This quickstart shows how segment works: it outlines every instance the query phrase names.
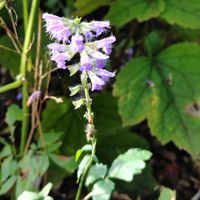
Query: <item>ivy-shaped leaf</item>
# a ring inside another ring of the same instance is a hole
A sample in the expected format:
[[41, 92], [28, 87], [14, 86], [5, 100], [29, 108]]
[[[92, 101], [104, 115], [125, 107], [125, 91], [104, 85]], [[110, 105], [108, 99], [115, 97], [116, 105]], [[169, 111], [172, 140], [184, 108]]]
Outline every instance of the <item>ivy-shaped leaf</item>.
[[122, 117], [124, 125], [133, 125], [138, 123], [147, 118], [152, 134], [156, 135], [163, 143], [169, 142], [171, 140], [175, 142], [178, 146], [187, 150], [194, 156], [198, 156], [200, 152], [199, 144], [200, 136], [200, 86], [199, 76], [200, 74], [200, 46], [196, 44], [188, 43], [179, 44], [173, 45], [163, 51], [151, 60], [150, 58], [144, 57], [131, 60], [121, 71], [118, 76], [114, 91], [114, 94], [119, 97], [118, 106], [119, 104], [119, 111]]
[[186, 28], [200, 28], [200, 4], [199, 0], [194, 0], [190, 1], [186, 0], [181, 0], [181, 4], [179, 0], [165, 0], [165, 4], [166, 4], [164, 12], [161, 15], [161, 17], [165, 19], [168, 23], [173, 24], [177, 24]]
[[143, 150], [136, 148], [134, 149], [130, 149], [126, 152], [125, 153], [118, 156], [113, 162], [110, 168], [108, 173], [108, 177], [115, 178], [129, 182], [133, 180], [133, 176], [137, 174], [140, 174], [145, 167], [146, 165], [144, 161], [149, 160], [152, 154], [148, 151], [147, 150]]
[[126, 23], [132, 20], [132, 19], [136, 19], [141, 22], [150, 19], [150, 18], [159, 16], [164, 9], [165, 7], [163, 0], [153, 0], [155, 1], [149, 0], [117, 0], [112, 3], [109, 11], [106, 17], [107, 18], [111, 21], [112, 24], [117, 26], [120, 27]]

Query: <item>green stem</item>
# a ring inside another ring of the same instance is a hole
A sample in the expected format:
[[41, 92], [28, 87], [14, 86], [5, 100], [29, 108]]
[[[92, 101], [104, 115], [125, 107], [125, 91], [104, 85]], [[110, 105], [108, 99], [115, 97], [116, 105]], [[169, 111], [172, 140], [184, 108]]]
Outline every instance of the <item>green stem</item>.
[[0, 87], [0, 94], [9, 90], [17, 88], [20, 86], [21, 86], [21, 85], [23, 81], [21, 80], [17, 80], [13, 82]]
[[[33, 0], [32, 3], [30, 13], [30, 15], [26, 31], [25, 39], [23, 47], [22, 55], [21, 56], [20, 71], [20, 75], [25, 78], [26, 76], [26, 65], [27, 55], [31, 38], [32, 33], [33, 29], [33, 24], [37, 7], [38, 1], [39, 0]], [[25, 142], [27, 137], [28, 127], [28, 117], [29, 113], [28, 112], [28, 108], [26, 104], [28, 99], [28, 89], [27, 82], [26, 79], [23, 83], [22, 88], [22, 97], [23, 95], [22, 104], [22, 110], [23, 114], [22, 123], [21, 137], [20, 148], [20, 154], [22, 154], [25, 146]], [[22, 2], [26, 4], [26, 2], [24, 1]], [[24, 8], [26, 6], [25, 4]]]
[[80, 200], [80, 197], [82, 189], [84, 183], [89, 170], [93, 162], [95, 154], [96, 154], [96, 140], [97, 139], [93, 138], [92, 143], [92, 152], [90, 158], [85, 167], [80, 180], [79, 186], [77, 191], [75, 200]]
[[26, 32], [28, 25], [28, 0], [23, 0], [23, 11], [24, 25], [24, 32], [26, 36]]

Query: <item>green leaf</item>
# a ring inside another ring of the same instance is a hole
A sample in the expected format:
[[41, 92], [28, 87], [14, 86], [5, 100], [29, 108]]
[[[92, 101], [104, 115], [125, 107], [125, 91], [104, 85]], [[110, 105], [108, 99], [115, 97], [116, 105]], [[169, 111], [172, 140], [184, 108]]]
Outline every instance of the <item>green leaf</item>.
[[162, 187], [161, 190], [160, 197], [159, 195], [159, 200], [175, 200], [176, 198], [176, 192], [175, 191], [165, 187]]
[[95, 183], [92, 189], [92, 200], [109, 200], [111, 196], [113, 190], [115, 186], [115, 185], [111, 180], [107, 179], [103, 180], [102, 180]]
[[73, 15], [76, 16], [83, 16], [90, 13], [94, 11], [100, 7], [107, 5], [112, 1], [110, 0], [83, 0], [85, 1], [81, 0], [77, 0], [75, 3], [76, 10]]
[[165, 6], [163, 0], [153, 0], [155, 1], [149, 0], [115, 0], [111, 5], [111, 7], [106, 17], [107, 18], [111, 21], [111, 24], [113, 24], [119, 27], [123, 26], [126, 23], [132, 20], [132, 19], [136, 19], [140, 22], [145, 21], [151, 18], [159, 16], [162, 11], [164, 10]]
[[148, 151], [147, 150], [143, 150], [136, 148], [134, 149], [130, 149], [126, 152], [125, 153], [118, 156], [113, 162], [110, 168], [108, 173], [108, 177], [115, 178], [129, 182], [133, 180], [133, 176], [137, 174], [140, 174], [145, 167], [146, 165], [144, 161], [149, 160], [152, 154]]
[[7, 110], [6, 115], [5, 121], [8, 125], [12, 134], [13, 134], [15, 129], [14, 124], [17, 121], [21, 121], [22, 119], [22, 111], [20, 107], [19, 109], [19, 106], [15, 104], [13, 104], [9, 106]]
[[49, 154], [50, 159], [58, 166], [66, 171], [67, 173], [72, 174], [76, 168], [77, 167], [76, 165], [75, 158], [73, 156], [69, 157], [59, 155], [53, 154]]
[[42, 123], [43, 131], [46, 132], [52, 131], [59, 132], [57, 131], [62, 132], [64, 133], [61, 139], [63, 140], [62, 150], [68, 154], [75, 154], [76, 150], [80, 148], [86, 143], [86, 141], [84, 131], [84, 125], [80, 118], [81, 118], [81, 112], [79, 111], [80, 112], [75, 111], [73, 106], [69, 101], [64, 98], [63, 99], [63, 103], [59, 104], [58, 104], [52, 100], [47, 101], [46, 109], [45, 109], [42, 114]]
[[52, 188], [53, 186], [53, 184], [52, 183], [48, 183], [48, 184], [44, 186], [42, 190], [41, 190], [39, 194], [43, 196], [47, 196]]
[[90, 157], [91, 156], [86, 154], [81, 161], [78, 167], [77, 178], [78, 182], [82, 174], [84, 169], [90, 158]]
[[6, 0], [0, 0], [0, 9], [1, 9], [5, 6]]
[[107, 172], [107, 166], [100, 163], [97, 163], [91, 167], [88, 173], [87, 178], [85, 184], [87, 186], [91, 185], [89, 184], [95, 184], [93, 183], [100, 179], [104, 179]]
[[187, 0], [181, 0], [181, 4], [179, 0], [165, 0], [165, 2], [166, 6], [164, 11], [161, 15], [161, 17], [165, 19], [168, 23], [173, 24], [177, 24], [186, 28], [200, 28], [200, 5], [199, 0], [193, 0], [192, 2]]
[[78, 93], [81, 89], [81, 85], [75, 85], [77, 86], [69, 87], [70, 92], [70, 96], [73, 96]]
[[76, 110], [77, 109], [81, 107], [81, 106], [85, 104], [85, 100], [82, 98], [74, 101], [72, 101], [72, 102]]
[[11, 157], [8, 157], [4, 159], [2, 164], [1, 167], [1, 183], [2, 183], [10, 176], [14, 175], [16, 171], [18, 166], [17, 167], [17, 163], [16, 160], [12, 159], [14, 158], [10, 156]]
[[153, 31], [149, 33], [146, 37], [144, 42], [144, 46], [149, 55], [151, 55], [157, 52], [159, 51], [157, 50], [160, 50], [164, 43], [164, 40], [162, 36], [162, 33], [157, 31]]
[[120, 114], [121, 114], [124, 125], [133, 125], [142, 121], [146, 118], [148, 119], [148, 123], [152, 133], [155, 135], [164, 143], [168, 142], [172, 140], [181, 148], [183, 148], [189, 152], [194, 156], [198, 156], [200, 152], [199, 144], [200, 136], [199, 130], [200, 125], [199, 121], [200, 113], [199, 115], [200, 85], [199, 79], [200, 69], [200, 46], [196, 44], [188, 43], [179, 44], [173, 45], [163, 51], [152, 60], [145, 57], [134, 59], [129, 62], [118, 75], [114, 91], [114, 94], [119, 97], [118, 105]]
[[13, 155], [12, 154], [12, 149], [10, 145], [8, 144], [7, 143], [1, 151], [0, 154], [0, 160], [5, 157]]
[[44, 133], [44, 138], [42, 137], [41, 136], [38, 143], [38, 147], [40, 148], [45, 146], [45, 149], [46, 147], [48, 152], [52, 152], [56, 150], [61, 146], [62, 142], [61, 143], [61, 138], [64, 133], [62, 132], [58, 132], [50, 131], [52, 132]]
[[28, 191], [24, 191], [17, 199], [18, 200], [43, 200], [43, 198], [37, 193]]
[[11, 177], [2, 184], [0, 190], [0, 195], [2, 195], [6, 193], [11, 189], [14, 184], [15, 184], [16, 180], [17, 177], [15, 176], [13, 176]]
[[92, 145], [88, 144], [86, 145], [85, 145], [80, 149], [76, 152], [75, 160], [77, 161], [79, 159], [83, 152], [91, 152], [92, 150]]

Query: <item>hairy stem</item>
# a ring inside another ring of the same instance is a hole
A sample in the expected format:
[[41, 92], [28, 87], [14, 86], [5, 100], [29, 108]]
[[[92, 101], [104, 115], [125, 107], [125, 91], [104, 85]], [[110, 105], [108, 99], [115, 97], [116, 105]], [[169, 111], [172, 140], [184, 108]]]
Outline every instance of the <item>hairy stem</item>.
[[[39, 0], [33, 0], [32, 2], [30, 14], [26, 31], [25, 39], [23, 47], [22, 55], [21, 56], [20, 71], [20, 75], [25, 78], [26, 74], [26, 65], [27, 55], [31, 38], [32, 33], [33, 29], [33, 24], [37, 7], [38, 1]], [[25, 80], [22, 85], [22, 97], [23, 95], [22, 103], [22, 110], [23, 114], [22, 123], [21, 140], [20, 147], [20, 154], [22, 154], [24, 149], [25, 143], [27, 137], [28, 127], [28, 116], [29, 114], [27, 105], [26, 105], [28, 97], [28, 84], [26, 80]], [[28, 3], [25, 1], [23, 1], [24, 4]], [[25, 15], [24, 17], [26, 17]], [[25, 21], [25, 18], [24, 19]]]
[[89, 160], [85, 166], [85, 167], [81, 176], [80, 182], [79, 185], [76, 196], [75, 200], [80, 200], [80, 197], [83, 185], [87, 176], [89, 170], [92, 165], [96, 152], [96, 143], [97, 141], [95, 137], [94, 130], [95, 132], [94, 123], [93, 125], [94, 121], [93, 118], [94, 118], [91, 107], [91, 101], [89, 92], [89, 88], [87, 80], [87, 78], [83, 78], [82, 82], [83, 88], [84, 86], [85, 99], [85, 103], [87, 111], [86, 113], [86, 117], [88, 121], [87, 127], [88, 126], [89, 126], [93, 129], [86, 129], [86, 136], [88, 141], [91, 142], [92, 148], [92, 152]]

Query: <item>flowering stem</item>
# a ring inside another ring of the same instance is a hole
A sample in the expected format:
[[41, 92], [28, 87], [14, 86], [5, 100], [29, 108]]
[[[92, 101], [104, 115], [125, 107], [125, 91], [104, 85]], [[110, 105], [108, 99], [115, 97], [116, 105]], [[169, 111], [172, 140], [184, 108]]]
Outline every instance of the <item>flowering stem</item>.
[[94, 128], [93, 119], [93, 115], [91, 107], [91, 101], [89, 93], [89, 88], [88, 83], [86, 78], [85, 77], [82, 81], [82, 84], [84, 88], [85, 98], [85, 102], [87, 111], [86, 113], [86, 117], [88, 121], [87, 127], [88, 126], [92, 126], [92, 129], [86, 129], [86, 134], [87, 140], [91, 142], [92, 148], [92, 152], [90, 156], [90, 158], [85, 167], [82, 174], [79, 185], [75, 200], [79, 200], [80, 198], [82, 188], [86, 178], [89, 170], [93, 162], [96, 152], [96, 143], [97, 141], [94, 134]]
[[[30, 43], [32, 33], [33, 29], [33, 24], [37, 7], [38, 1], [39, 0], [33, 0], [32, 2], [30, 14], [26, 31], [25, 39], [22, 52], [20, 66], [20, 74], [24, 79], [26, 75], [26, 65], [27, 55]], [[27, 80], [25, 80], [22, 85], [22, 98], [23, 96], [22, 103], [22, 110], [23, 114], [22, 123], [21, 137], [20, 148], [20, 154], [22, 154], [24, 149], [25, 143], [27, 137], [28, 127], [28, 117], [29, 113], [28, 112], [28, 108], [26, 104], [27, 103], [28, 95], [28, 85]], [[25, 2], [24, 0], [23, 3]]]

